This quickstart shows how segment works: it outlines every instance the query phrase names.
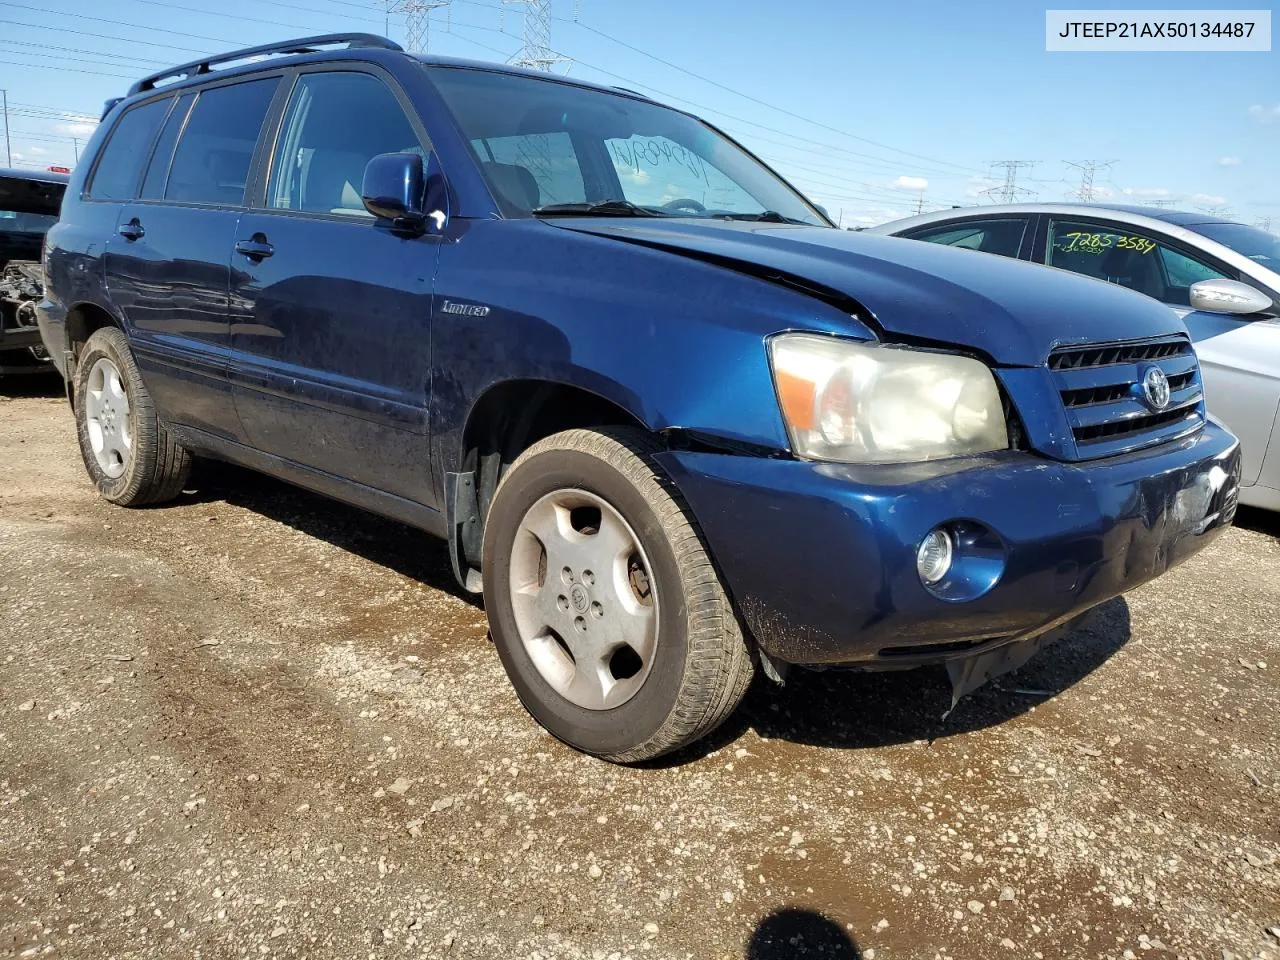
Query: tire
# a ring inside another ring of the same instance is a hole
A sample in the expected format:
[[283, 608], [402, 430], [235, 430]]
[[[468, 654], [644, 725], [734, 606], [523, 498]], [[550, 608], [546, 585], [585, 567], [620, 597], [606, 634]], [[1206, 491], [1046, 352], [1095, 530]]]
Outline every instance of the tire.
[[75, 376], [75, 415], [80, 448], [87, 472], [101, 495], [110, 502], [129, 507], [169, 501], [181, 493], [190, 470], [192, 456], [172, 439], [156, 413], [123, 332], [112, 326], [93, 332], [80, 354]]
[[[731, 604], [689, 508], [654, 457], [663, 447], [641, 430], [606, 428], [560, 432], [533, 445], [512, 464], [496, 490], [485, 525], [482, 563], [485, 605], [495, 646], [524, 707], [550, 733], [575, 748], [613, 762], [628, 763], [654, 759], [707, 735], [730, 715], [746, 693], [754, 673], [753, 659]], [[612, 558], [594, 563], [600, 575], [588, 568], [592, 556]], [[596, 670], [580, 671], [578, 663], [595, 664]], [[634, 639], [614, 648], [622, 636]]]

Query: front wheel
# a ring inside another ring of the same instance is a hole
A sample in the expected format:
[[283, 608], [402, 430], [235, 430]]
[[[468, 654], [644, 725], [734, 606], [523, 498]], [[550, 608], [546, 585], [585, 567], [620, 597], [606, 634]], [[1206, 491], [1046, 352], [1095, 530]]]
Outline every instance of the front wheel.
[[687, 506], [654, 458], [661, 446], [640, 430], [569, 430], [536, 443], [516, 460], [498, 485], [486, 523], [483, 558], [485, 603], [493, 638], [508, 675], [529, 712], [555, 736], [577, 748], [615, 762], [634, 762], [660, 756], [706, 735], [731, 714], [753, 677], [752, 659], [727, 596]]
[[74, 396], [79, 444], [86, 469], [102, 497], [125, 507], [166, 501], [180, 494], [190, 469], [191, 455], [173, 440], [156, 413], [124, 334], [113, 326], [96, 330], [89, 338], [78, 358]]

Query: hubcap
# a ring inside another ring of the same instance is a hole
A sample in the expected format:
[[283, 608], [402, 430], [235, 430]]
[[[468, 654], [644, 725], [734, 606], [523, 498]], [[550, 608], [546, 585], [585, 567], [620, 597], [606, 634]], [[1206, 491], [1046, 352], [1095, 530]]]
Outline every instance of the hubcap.
[[604, 500], [586, 491], [565, 489], [544, 496], [527, 511], [517, 531], [511, 559], [510, 590], [516, 625], [525, 649], [542, 678], [565, 699], [582, 708], [596, 710], [612, 709], [629, 700], [642, 686], [653, 664], [658, 632], [658, 598], [651, 582], [648, 560], [633, 530], [616, 510]]
[[133, 440], [129, 401], [118, 367], [108, 357], [100, 357], [89, 372], [85, 405], [87, 428], [91, 447], [98, 465], [109, 478], [115, 479], [123, 475], [131, 457]]

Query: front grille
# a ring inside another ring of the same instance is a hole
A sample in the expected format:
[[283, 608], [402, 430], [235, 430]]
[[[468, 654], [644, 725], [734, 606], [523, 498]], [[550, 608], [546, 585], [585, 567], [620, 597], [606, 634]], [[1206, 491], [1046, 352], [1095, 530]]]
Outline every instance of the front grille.
[[1189, 351], [1190, 345], [1183, 339], [1179, 338], [1175, 340], [1167, 340], [1139, 343], [1069, 348], [1057, 351], [1050, 357], [1049, 365], [1051, 370], [1075, 369], [1104, 366], [1123, 363], [1157, 360], [1182, 354], [1184, 346]]
[[[1074, 439], [1078, 458], [1085, 459], [1111, 455], [1174, 439], [1200, 427], [1204, 421], [1202, 389], [1197, 361], [1191, 343], [1183, 336], [1146, 341], [1064, 348], [1051, 353], [1047, 365], [1058, 389]], [[1150, 366], [1161, 368], [1169, 382], [1170, 400], [1167, 409], [1157, 411], [1144, 399], [1143, 380]]]

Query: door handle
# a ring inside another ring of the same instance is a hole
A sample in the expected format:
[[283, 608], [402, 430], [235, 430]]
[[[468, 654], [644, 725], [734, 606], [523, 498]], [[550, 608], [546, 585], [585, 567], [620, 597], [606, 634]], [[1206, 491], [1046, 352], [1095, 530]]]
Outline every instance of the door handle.
[[145, 231], [137, 217], [126, 223], [119, 225], [118, 230], [119, 235], [131, 242], [135, 241], [141, 238], [145, 235]]
[[268, 242], [263, 234], [257, 232], [251, 239], [237, 241], [234, 246], [235, 251], [253, 261], [258, 262], [272, 255], [274, 251], [273, 245]]

